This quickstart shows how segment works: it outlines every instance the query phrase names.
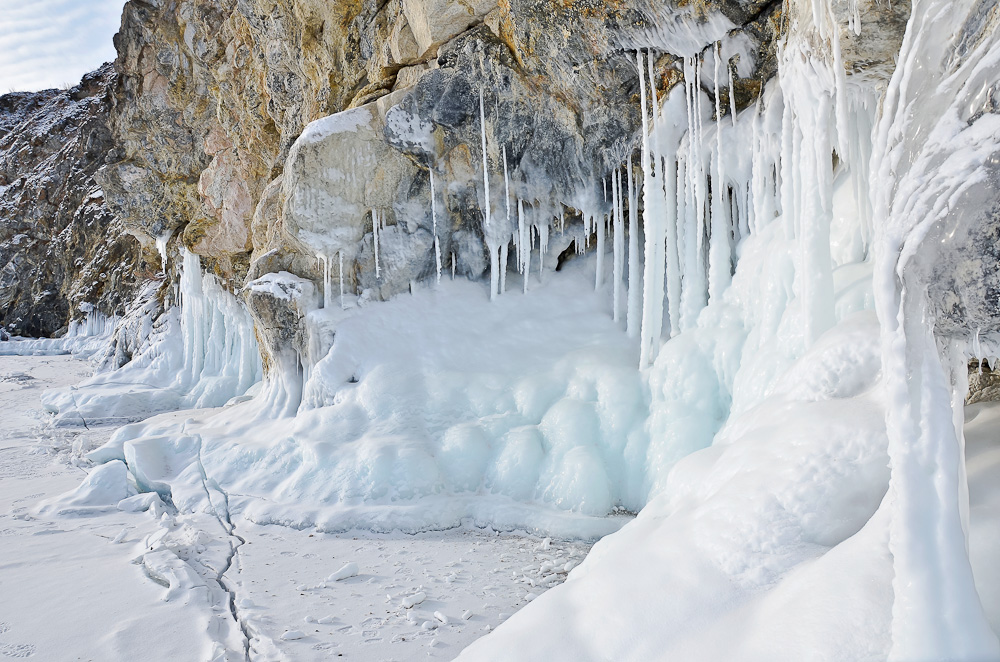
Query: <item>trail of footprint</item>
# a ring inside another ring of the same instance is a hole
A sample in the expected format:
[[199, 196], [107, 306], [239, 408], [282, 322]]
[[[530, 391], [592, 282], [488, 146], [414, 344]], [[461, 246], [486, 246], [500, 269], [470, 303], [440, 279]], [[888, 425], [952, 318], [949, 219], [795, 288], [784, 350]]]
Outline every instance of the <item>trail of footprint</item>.
[[6, 633], [10, 629], [10, 625], [9, 624], [4, 622], [0, 622], [0, 634]]
[[30, 644], [10, 644], [0, 643], [0, 654], [4, 655], [11, 658], [26, 658], [35, 654], [35, 647]]

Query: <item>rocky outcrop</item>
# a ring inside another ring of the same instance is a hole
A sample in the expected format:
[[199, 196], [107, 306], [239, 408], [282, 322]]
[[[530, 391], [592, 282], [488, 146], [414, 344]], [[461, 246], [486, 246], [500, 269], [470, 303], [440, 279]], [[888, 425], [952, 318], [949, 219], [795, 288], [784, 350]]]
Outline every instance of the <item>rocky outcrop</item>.
[[[195, 253], [233, 292], [268, 274], [285, 272], [337, 290], [384, 299], [435, 273], [435, 240], [445, 269], [476, 278], [490, 268], [490, 254], [513, 233], [508, 207], [521, 198], [528, 223], [544, 224], [560, 216], [583, 231], [582, 218], [607, 211], [605, 181], [611, 171], [632, 159], [639, 141], [641, 99], [636, 49], [652, 54], [653, 85], [661, 102], [683, 79], [683, 58], [711, 61], [717, 51], [722, 59], [718, 84], [721, 114], [753, 104], [777, 67], [777, 39], [791, 19], [774, 0], [669, 1], [517, 0], [353, 0], [331, 3], [310, 0], [130, 1], [125, 5], [108, 120], [107, 164], [96, 175], [108, 207], [151, 255], [156, 242], [175, 257], [181, 245]], [[908, 5], [860, 2], [857, 9], [890, 27], [858, 32], [845, 17], [841, 35], [845, 69], [877, 73], [891, 63]], [[259, 319], [273, 318], [265, 294], [244, 297]], [[700, 88], [712, 98], [716, 91], [707, 69], [702, 71]], [[483, 211], [492, 207], [494, 222], [486, 237]], [[324, 264], [343, 260], [324, 282]], [[483, 163], [491, 192], [487, 200]]]
[[137, 243], [105, 205], [104, 194], [93, 178], [113, 143], [106, 121], [110, 104], [109, 89], [116, 77], [113, 68], [109, 65], [87, 76], [75, 88], [31, 93], [15, 93], [0, 97], [0, 317], [0, 323], [13, 333], [36, 336], [56, 334], [85, 311], [96, 310], [106, 315], [121, 314], [136, 291], [138, 281], [154, 273], [141, 261]]
[[[205, 265], [233, 286], [282, 270], [322, 283], [321, 256], [344, 255], [347, 291], [386, 298], [434, 272], [434, 220], [431, 213], [431, 169], [437, 182], [438, 238], [445, 268], [477, 278], [489, 267], [481, 213], [485, 205], [481, 135], [485, 128], [492, 203], [506, 224], [506, 206], [497, 195], [507, 169], [512, 195], [524, 199], [534, 223], [561, 213], [578, 220], [583, 209], [596, 214], [607, 204], [601, 181], [635, 151], [640, 123], [636, 48], [656, 50], [655, 79], [661, 97], [682, 78], [677, 57], [698, 55], [718, 40], [734, 74], [737, 107], [750, 103], [774, 69], [779, 3], [766, 1], [711, 3], [598, 2], [403, 0], [321, 3], [302, 0], [163, 3], [135, 0], [126, 4], [122, 31], [116, 38], [119, 76], [111, 122], [117, 148], [99, 177], [114, 213], [147, 244], [170, 236], [204, 258]], [[684, 36], [662, 32], [662, 14], [673, 12], [698, 27]], [[376, 268], [373, 217], [384, 226], [378, 247], [392, 257]], [[349, 122], [361, 131], [334, 131], [329, 126]], [[510, 233], [510, 227], [498, 227], [497, 238]]]

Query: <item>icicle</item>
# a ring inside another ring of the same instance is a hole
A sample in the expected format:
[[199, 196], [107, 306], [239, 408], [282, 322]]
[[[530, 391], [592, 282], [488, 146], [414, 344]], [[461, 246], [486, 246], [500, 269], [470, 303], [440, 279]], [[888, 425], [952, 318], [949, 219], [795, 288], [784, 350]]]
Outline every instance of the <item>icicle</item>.
[[339, 262], [339, 278], [340, 300], [340, 304], [342, 309], [346, 308], [345, 304], [344, 293], [345, 289], [344, 274], [344, 263], [343, 252], [342, 250], [338, 252]]
[[565, 232], [565, 211], [563, 208], [560, 213], [560, 234], [564, 234]]
[[731, 263], [729, 225], [724, 215], [723, 196], [725, 185], [722, 149], [722, 129], [719, 78], [719, 64], [721, 57], [721, 42], [717, 42], [713, 70], [716, 122], [716, 131], [715, 168], [711, 202], [711, 222], [709, 268], [709, 303], [717, 300], [729, 285], [731, 278]]
[[541, 281], [544, 271], [544, 257], [548, 249], [549, 233], [549, 225], [545, 224], [538, 227], [539, 237], [539, 252], [540, 256], [539, 265], [539, 276]]
[[700, 92], [700, 83], [703, 65], [702, 60], [695, 58], [696, 72], [694, 83], [695, 123], [694, 135], [696, 147], [695, 151], [691, 156], [695, 201], [697, 244], [697, 267], [695, 283], [697, 299], [697, 311], [691, 321], [693, 325], [697, 314], [704, 307], [707, 291], [704, 275], [706, 274], [705, 263], [705, 237], [708, 226], [706, 216], [707, 194], [706, 170], [704, 163], [702, 112], [702, 96]]
[[508, 266], [508, 248], [509, 242], [504, 241], [500, 246], [499, 261], [499, 293], [503, 295], [506, 291], [506, 278]]
[[456, 271], [457, 265], [456, 260], [456, 256], [454, 252], [451, 253], [451, 277], [453, 281], [456, 276]]
[[480, 91], [479, 100], [481, 131], [481, 136], [483, 167], [484, 188], [485, 196], [484, 221], [484, 227], [488, 229], [491, 223], [491, 212], [490, 189], [488, 170], [488, 160], [487, 143], [485, 121], [483, 93], [484, 92]]
[[330, 308], [332, 296], [332, 286], [330, 268], [329, 257], [320, 253], [317, 257], [322, 266], [323, 272], [323, 309]]
[[[504, 172], [505, 196], [506, 229], [510, 227], [511, 210], [510, 203], [510, 191], [506, 145], [502, 145], [503, 168]], [[503, 264], [507, 264], [505, 260]]]
[[612, 181], [614, 226], [613, 245], [614, 262], [613, 267], [614, 286], [613, 293], [613, 318], [615, 322], [619, 321], [620, 315], [623, 280], [624, 256], [624, 222], [622, 210], [621, 183], [621, 171], [616, 168]]
[[600, 222], [593, 216], [595, 224], [599, 224], [597, 228], [597, 243], [596, 248], [597, 258], [595, 280], [595, 290], [599, 290], [603, 284], [604, 261], [605, 245], [605, 234], [603, 226], [605, 219], [602, 215]]
[[726, 66], [728, 74], [729, 84], [729, 101], [731, 118], [733, 127], [735, 128], [737, 123], [734, 78], [732, 68], [727, 61]]
[[631, 156], [629, 159], [626, 171], [629, 211], [628, 268], [628, 299], [626, 315], [626, 327], [628, 336], [633, 338], [638, 335], [639, 330], [641, 298], [640, 269], [638, 250], [638, 223], [637, 194], [635, 189]]
[[518, 243], [520, 268], [519, 269], [523, 276], [523, 291], [526, 295], [528, 287], [528, 277], [530, 270], [530, 240], [528, 235], [529, 230], [524, 218], [523, 200], [518, 198], [517, 206], [518, 218], [519, 239]]
[[675, 155], [671, 155], [666, 162], [668, 169], [664, 172], [666, 219], [666, 252], [665, 256], [666, 268], [666, 290], [668, 306], [668, 313], [671, 337], [680, 332], [681, 298], [682, 284], [681, 279], [680, 262], [681, 258], [678, 237], [678, 201], [683, 197], [678, 194], [677, 186], [678, 180]]
[[167, 270], [168, 255], [167, 252], [167, 243], [172, 235], [172, 231], [168, 231], [155, 238], [155, 244], [158, 252], [161, 258], [161, 263], [162, 271], [166, 276]]
[[374, 257], [376, 278], [380, 278], [379, 242], [380, 226], [381, 222], [379, 212], [372, 209], [373, 246], [374, 244]]
[[499, 255], [500, 249], [496, 242], [487, 235], [487, 246], [490, 257], [490, 299], [494, 301], [500, 290], [500, 283], [501, 275], [499, 263]]
[[678, 228], [683, 230], [684, 237], [682, 284], [680, 304], [679, 329], [685, 330], [693, 327], [701, 310], [705, 304], [705, 293], [703, 254], [704, 214], [705, 203], [701, 141], [699, 71], [697, 59], [693, 57], [685, 60], [686, 102], [688, 113], [688, 141], [686, 158], [679, 160], [679, 174], [683, 174], [683, 179], [678, 178]]
[[429, 169], [430, 177], [431, 207], [432, 212], [433, 234], [435, 258], [437, 283], [440, 283], [442, 270], [441, 255], [437, 227], [437, 220], [436, 201], [434, 177], [434, 170], [433, 166]]
[[652, 116], [655, 121], [658, 114], [654, 75], [651, 54], [647, 56], [645, 64], [641, 50], [636, 55], [639, 72], [641, 107], [643, 126], [642, 159], [644, 183], [643, 190], [644, 201], [645, 259], [643, 282], [643, 307], [640, 334], [640, 367], [648, 366], [658, 351], [662, 328], [663, 305], [664, 251], [664, 221], [663, 217], [665, 204], [662, 182], [658, 175], [660, 157], [658, 140], [654, 129], [655, 151], [651, 156], [648, 136], [651, 130], [646, 103], [646, 78], [649, 78], [652, 107]]

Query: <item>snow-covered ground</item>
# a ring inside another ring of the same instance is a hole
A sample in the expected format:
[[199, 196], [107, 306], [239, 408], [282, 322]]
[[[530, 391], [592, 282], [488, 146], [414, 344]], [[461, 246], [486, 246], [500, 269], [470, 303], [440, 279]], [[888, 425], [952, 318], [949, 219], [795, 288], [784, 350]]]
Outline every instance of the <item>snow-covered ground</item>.
[[204, 513], [180, 513], [157, 498], [114, 493], [118, 484], [96, 470], [87, 479], [85, 453], [107, 441], [114, 428], [54, 427], [38, 400], [46, 389], [78, 383], [90, 373], [90, 365], [67, 356], [0, 356], [0, 550], [0, 656], [56, 661], [65, 660], [244, 660], [248, 649], [253, 660], [317, 660], [338, 657], [367, 660], [449, 659], [551, 586], [561, 583], [569, 570], [582, 560], [590, 546], [480, 530], [454, 530], [413, 535], [354, 532], [338, 535], [240, 521], [235, 529]]

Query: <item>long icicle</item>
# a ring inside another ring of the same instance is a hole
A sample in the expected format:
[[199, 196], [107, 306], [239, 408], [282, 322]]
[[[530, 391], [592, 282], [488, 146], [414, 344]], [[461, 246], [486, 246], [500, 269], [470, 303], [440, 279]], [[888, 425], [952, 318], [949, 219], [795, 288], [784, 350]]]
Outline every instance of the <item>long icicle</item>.
[[519, 240], [518, 244], [520, 259], [520, 268], [523, 275], [523, 291], [526, 295], [528, 288], [528, 276], [530, 272], [530, 255], [531, 247], [530, 242], [529, 227], [525, 222], [523, 204], [523, 200], [518, 197], [518, 204], [517, 208], [518, 214]]
[[613, 289], [613, 318], [615, 322], [619, 322], [620, 316], [623, 280], [624, 254], [624, 224], [622, 212], [621, 187], [621, 170], [616, 168], [612, 181], [614, 226], [613, 243], [614, 260], [613, 269], [614, 278]]
[[640, 105], [642, 116], [642, 140], [643, 192], [644, 205], [643, 222], [645, 229], [643, 292], [643, 309], [640, 333], [640, 367], [647, 367], [655, 356], [655, 351], [658, 347], [657, 322], [655, 318], [662, 315], [662, 300], [656, 302], [654, 281], [657, 277], [657, 271], [662, 271], [657, 262], [658, 252], [656, 248], [657, 239], [660, 235], [656, 227], [658, 222], [657, 205], [657, 183], [649, 145], [650, 125], [646, 100], [646, 68], [642, 51], [637, 51], [637, 62], [640, 86]]
[[626, 171], [629, 212], [628, 265], [628, 300], [626, 316], [626, 327], [628, 336], [635, 338], [639, 333], [641, 297], [640, 268], [638, 251], [639, 243], [637, 192], [634, 183], [634, 176], [631, 157], [630, 155]]
[[655, 186], [653, 193], [654, 207], [651, 214], [654, 220], [651, 230], [653, 234], [654, 261], [652, 289], [653, 300], [652, 333], [652, 348], [651, 359], [655, 359], [662, 335], [665, 267], [665, 251], [666, 201], [663, 183], [664, 169], [660, 139], [656, 124], [659, 118], [659, 110], [653, 59], [651, 54], [647, 53], [647, 72], [649, 79], [652, 121], [651, 126], [653, 137], [654, 160], [653, 169]]
[[373, 209], [372, 214], [373, 241], [376, 278], [380, 278], [379, 242], [380, 220], [378, 211]]
[[339, 278], [340, 300], [341, 309], [346, 309], [345, 300], [344, 266], [343, 250], [338, 252], [339, 266]]
[[605, 243], [605, 238], [606, 216], [602, 214], [600, 220], [593, 216], [594, 224], [597, 230], [596, 236], [597, 240], [596, 246], [597, 262], [595, 278], [595, 290], [599, 290], [603, 284], [604, 263]]
[[488, 171], [488, 161], [487, 142], [485, 121], [483, 91], [480, 91], [479, 98], [480, 119], [481, 127], [481, 136], [483, 171], [485, 202], [485, 206], [484, 211], [485, 227], [489, 228], [491, 224], [491, 212], [490, 185]]
[[430, 183], [431, 203], [433, 230], [433, 236], [435, 257], [437, 282], [440, 283], [441, 279], [442, 271], [441, 253], [437, 228], [437, 217], [435, 189], [434, 170], [433, 166], [429, 169], [430, 177]]
[[721, 58], [721, 42], [716, 43], [713, 72], [715, 101], [716, 129], [715, 162], [716, 166], [711, 194], [711, 212], [709, 268], [709, 302], [715, 302], [728, 287], [731, 279], [731, 263], [729, 225], [725, 217], [723, 201], [723, 192], [725, 188], [722, 146], [722, 129], [719, 78], [719, 66]]

